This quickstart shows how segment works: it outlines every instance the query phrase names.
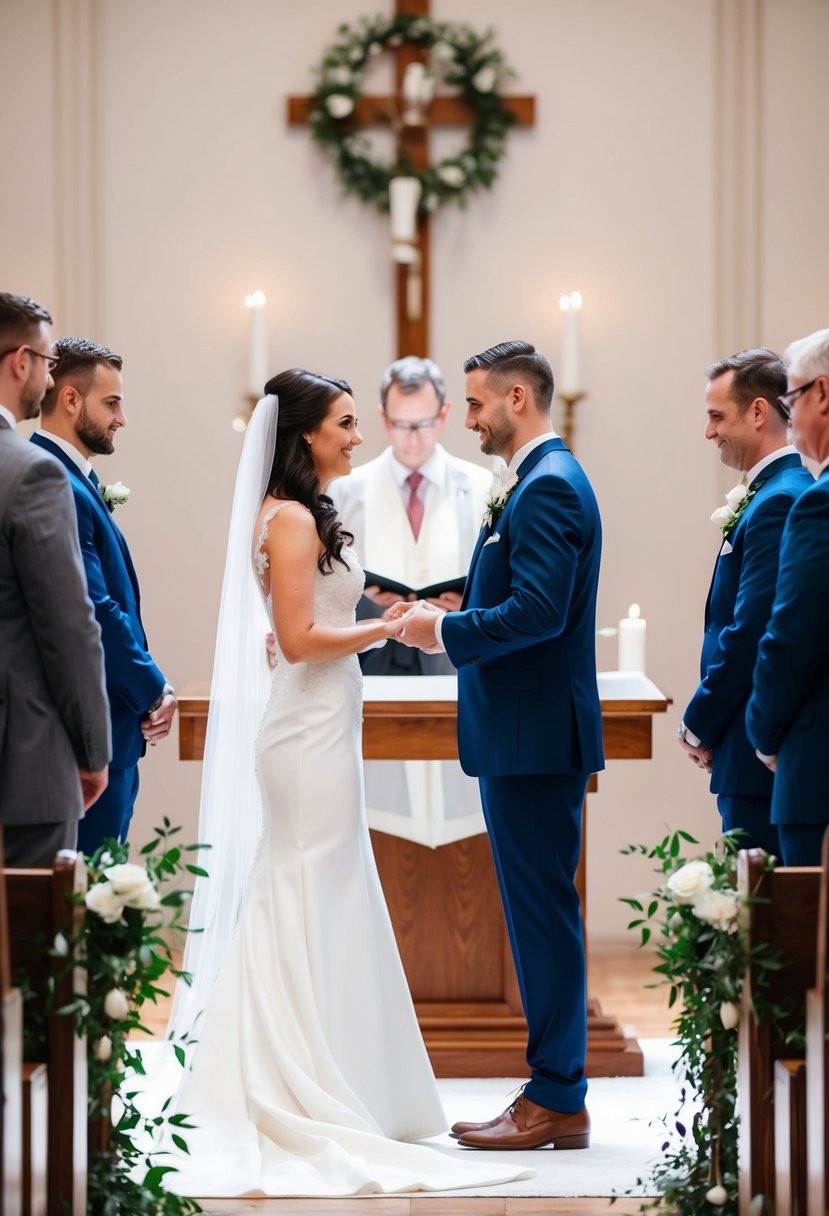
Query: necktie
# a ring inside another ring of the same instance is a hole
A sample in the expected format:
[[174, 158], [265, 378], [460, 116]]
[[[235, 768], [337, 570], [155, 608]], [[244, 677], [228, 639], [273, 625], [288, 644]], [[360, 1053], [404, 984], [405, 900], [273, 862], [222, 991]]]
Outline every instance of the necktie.
[[94, 486], [96, 490], [100, 491], [100, 480], [93, 467], [88, 474], [88, 478]]
[[424, 504], [417, 491], [424, 478], [419, 472], [411, 472], [406, 479], [406, 484], [411, 488], [406, 510], [414, 538], [418, 539], [424, 516]]

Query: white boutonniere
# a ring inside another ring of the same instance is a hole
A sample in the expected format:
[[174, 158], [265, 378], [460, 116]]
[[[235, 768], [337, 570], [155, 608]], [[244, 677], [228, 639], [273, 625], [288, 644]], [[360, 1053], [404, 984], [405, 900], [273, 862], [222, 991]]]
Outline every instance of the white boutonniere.
[[711, 519], [721, 530], [725, 538], [731, 533], [754, 496], [761, 483], [757, 483], [754, 489], [749, 489], [747, 485], [741, 482], [726, 494], [726, 504], [718, 508], [711, 514]]
[[491, 527], [503, 511], [508, 500], [518, 483], [518, 476], [514, 473], [505, 484], [493, 490], [487, 503], [483, 519], [482, 526]]
[[102, 496], [110, 511], [113, 512], [116, 506], [126, 504], [130, 495], [130, 489], [119, 481], [111, 485], [101, 486], [101, 492]]

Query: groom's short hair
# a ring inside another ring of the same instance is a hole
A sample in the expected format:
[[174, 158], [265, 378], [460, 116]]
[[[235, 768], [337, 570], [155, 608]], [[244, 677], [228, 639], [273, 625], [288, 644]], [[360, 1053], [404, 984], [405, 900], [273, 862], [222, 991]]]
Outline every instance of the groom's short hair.
[[119, 372], [122, 368], [122, 358], [107, 347], [79, 337], [68, 337], [57, 340], [54, 345], [54, 352], [59, 358], [59, 362], [52, 374], [54, 386], [45, 396], [41, 409], [44, 415], [51, 413], [55, 406], [60, 389], [69, 383], [83, 396], [88, 392], [97, 366], [106, 364]]
[[706, 367], [705, 374], [710, 383], [730, 371], [734, 373], [729, 394], [742, 415], [755, 399], [762, 398], [779, 411], [776, 400], [787, 392], [787, 371], [785, 363], [777, 353], [767, 348], [750, 348], [718, 361]]
[[554, 390], [554, 376], [548, 359], [531, 344], [520, 339], [500, 343], [465, 360], [464, 373], [477, 369], [485, 369], [488, 373], [487, 380], [493, 379], [499, 388], [523, 380], [530, 386], [537, 409], [543, 412], [550, 411]]

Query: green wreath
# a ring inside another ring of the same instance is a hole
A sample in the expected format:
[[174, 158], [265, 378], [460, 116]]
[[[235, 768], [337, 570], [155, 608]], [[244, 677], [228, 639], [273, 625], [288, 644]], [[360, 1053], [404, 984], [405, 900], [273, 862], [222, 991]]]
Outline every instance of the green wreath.
[[[417, 176], [422, 186], [420, 210], [428, 213], [451, 201], [463, 207], [471, 190], [491, 187], [497, 177], [497, 164], [503, 155], [508, 128], [514, 120], [497, 89], [503, 80], [514, 75], [499, 50], [491, 45], [492, 30], [480, 36], [467, 26], [436, 22], [413, 14], [398, 14], [391, 18], [362, 19], [354, 29], [346, 24], [338, 26], [338, 40], [329, 47], [317, 71], [319, 79], [310, 120], [313, 138], [330, 153], [346, 193], [353, 193], [382, 212], [389, 211], [389, 184], [394, 176]], [[418, 173], [405, 153], [389, 164], [372, 159], [370, 142], [354, 125], [352, 114], [361, 94], [361, 75], [367, 63], [386, 48], [400, 46], [406, 40], [430, 51], [429, 70], [437, 82], [455, 86], [474, 114], [468, 144], [460, 154], [446, 158]]]

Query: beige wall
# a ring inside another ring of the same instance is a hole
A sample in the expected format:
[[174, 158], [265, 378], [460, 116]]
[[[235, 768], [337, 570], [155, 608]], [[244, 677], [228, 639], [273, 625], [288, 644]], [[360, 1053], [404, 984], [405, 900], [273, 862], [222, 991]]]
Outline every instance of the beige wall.
[[[492, 26], [518, 75], [513, 88], [538, 96], [537, 127], [512, 133], [499, 183], [464, 212], [445, 208], [433, 222], [433, 356], [444, 366], [452, 396], [462, 400], [462, 358], [504, 337], [527, 336], [556, 359], [560, 337], [557, 297], [576, 286], [584, 293], [584, 384], [576, 447], [599, 493], [606, 533], [598, 624], [615, 624], [635, 599], [648, 619], [648, 672], [676, 703], [655, 728], [653, 763], [610, 764], [589, 807], [589, 926], [594, 939], [620, 935], [625, 917], [617, 896], [643, 888], [651, 872], [617, 853], [630, 840], [655, 841], [667, 827], [683, 826], [708, 842], [718, 827], [714, 803], [672, 737], [695, 680], [702, 612], [718, 536], [707, 518], [733, 480], [702, 440], [703, 365], [744, 343], [776, 345], [825, 324], [827, 166], [818, 136], [829, 124], [829, 105], [821, 56], [829, 38], [829, 5], [817, 0], [600, 0], [433, 0], [436, 18]], [[391, 277], [385, 221], [358, 203], [341, 199], [334, 175], [305, 133], [284, 126], [284, 97], [310, 88], [311, 71], [338, 23], [384, 7], [359, 0], [176, 0], [4, 0], [0, 8], [0, 87], [5, 165], [0, 203], [2, 288], [32, 294], [55, 308], [57, 333], [88, 331], [124, 354], [129, 428], [102, 472], [134, 488], [121, 517], [142, 577], [144, 613], [154, 653], [177, 687], [209, 673], [228, 508], [239, 439], [229, 428], [245, 388], [247, 316], [241, 299], [256, 286], [267, 292], [270, 366], [305, 365], [349, 377], [355, 388], [371, 455], [381, 443], [373, 415], [378, 374], [394, 353]], [[151, 751], [143, 765], [136, 840], [166, 813], [195, 837], [199, 766], [177, 763], [174, 742]], [[458, 408], [451, 420], [448, 443], [459, 455], [476, 458]], [[598, 639], [599, 667], [615, 667], [615, 642]]]

